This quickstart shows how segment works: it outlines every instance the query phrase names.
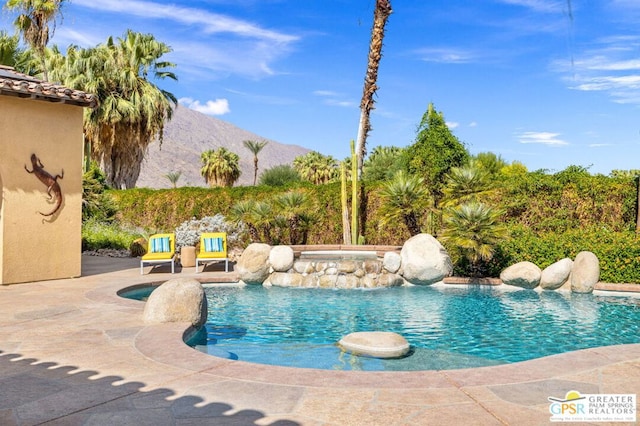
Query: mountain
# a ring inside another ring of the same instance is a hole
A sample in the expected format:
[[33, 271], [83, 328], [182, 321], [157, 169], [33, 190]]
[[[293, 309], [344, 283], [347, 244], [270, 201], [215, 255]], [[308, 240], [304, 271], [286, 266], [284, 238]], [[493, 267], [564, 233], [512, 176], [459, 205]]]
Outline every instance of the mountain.
[[198, 112], [181, 105], [174, 112], [172, 119], [165, 124], [162, 147], [156, 140], [150, 145], [146, 157], [142, 164], [140, 175], [136, 187], [163, 188], [170, 188], [172, 185], [165, 175], [171, 172], [183, 172], [177, 183], [178, 186], [207, 186], [200, 172], [202, 165], [200, 158], [201, 153], [207, 150], [223, 147], [239, 155], [241, 175], [235, 185], [252, 185], [254, 172], [253, 155], [243, 144], [244, 140], [265, 141], [269, 142], [258, 154], [258, 177], [266, 169], [283, 164], [291, 164], [296, 157], [307, 153], [311, 150], [295, 145], [286, 145], [262, 137], [237, 127], [230, 123]]

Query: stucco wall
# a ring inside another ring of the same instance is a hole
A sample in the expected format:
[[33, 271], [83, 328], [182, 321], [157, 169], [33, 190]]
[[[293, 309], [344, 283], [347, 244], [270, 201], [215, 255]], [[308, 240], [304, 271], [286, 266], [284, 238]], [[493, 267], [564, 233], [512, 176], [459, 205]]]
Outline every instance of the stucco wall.
[[[0, 206], [0, 284], [6, 284], [80, 276], [81, 268], [82, 134], [82, 108], [77, 106], [0, 95], [0, 172], [3, 201]], [[38, 212], [49, 213], [56, 206], [48, 199], [46, 186], [33, 174], [26, 173], [25, 166], [32, 170], [30, 156], [35, 153], [42, 161], [45, 170], [54, 176], [64, 170], [64, 177], [58, 180], [63, 196], [63, 202], [58, 212], [52, 216], [43, 216]]]

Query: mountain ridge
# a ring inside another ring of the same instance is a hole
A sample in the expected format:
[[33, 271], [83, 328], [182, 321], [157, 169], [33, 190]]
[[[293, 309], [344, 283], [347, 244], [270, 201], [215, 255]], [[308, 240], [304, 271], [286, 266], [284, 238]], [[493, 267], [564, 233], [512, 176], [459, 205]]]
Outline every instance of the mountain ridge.
[[241, 175], [235, 186], [252, 185], [254, 173], [253, 154], [243, 144], [244, 140], [264, 141], [268, 142], [258, 155], [258, 177], [265, 170], [281, 164], [291, 164], [296, 157], [312, 151], [297, 145], [283, 144], [240, 128], [228, 122], [201, 113], [181, 105], [174, 110], [173, 118], [165, 123], [162, 146], [157, 139], [151, 143], [141, 166], [141, 171], [136, 186], [156, 189], [173, 187], [165, 175], [172, 172], [182, 172], [176, 186], [188, 186], [207, 187], [206, 183], [200, 172], [202, 165], [200, 158], [201, 153], [207, 150], [215, 150], [222, 147], [239, 155]]

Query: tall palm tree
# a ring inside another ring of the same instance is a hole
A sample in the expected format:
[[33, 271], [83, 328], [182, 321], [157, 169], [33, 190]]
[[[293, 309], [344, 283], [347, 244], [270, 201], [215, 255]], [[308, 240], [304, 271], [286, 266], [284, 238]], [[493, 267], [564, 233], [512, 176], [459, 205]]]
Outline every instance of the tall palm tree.
[[392, 9], [390, 0], [376, 0], [376, 4], [374, 12], [374, 20], [371, 35], [367, 68], [364, 85], [362, 98], [360, 106], [361, 112], [356, 143], [357, 149], [358, 175], [361, 176], [363, 168], [363, 160], [366, 153], [366, 142], [367, 136], [371, 128], [369, 115], [374, 107], [374, 96], [378, 88], [377, 83], [378, 71], [381, 58], [386, 23], [392, 12]]
[[268, 141], [263, 141], [259, 142], [250, 140], [244, 140], [243, 143], [245, 147], [251, 151], [254, 156], [254, 176], [253, 185], [255, 186], [257, 181], [258, 169], [258, 153], [267, 145]]
[[95, 94], [98, 98], [98, 108], [85, 110], [84, 128], [86, 140], [90, 143], [92, 159], [99, 163], [107, 178], [109, 185], [116, 188], [131, 188], [135, 186], [148, 145], [157, 137], [162, 144], [164, 124], [171, 117], [177, 101], [174, 95], [156, 86], [150, 79], [178, 79], [170, 70], [174, 64], [160, 60], [163, 55], [172, 51], [169, 46], [156, 40], [153, 35], [134, 32], [129, 29], [123, 38], [114, 39], [110, 37], [105, 43], [91, 49], [81, 49], [74, 46], [69, 47], [65, 56], [54, 50], [48, 59], [52, 65], [51, 74], [54, 79], [69, 87]]
[[382, 225], [399, 223], [400, 222], [406, 226], [411, 236], [418, 235], [421, 231], [421, 219], [427, 207], [429, 199], [429, 193], [424, 184], [422, 179], [414, 175], [409, 175], [402, 171], [396, 173], [393, 179], [385, 183], [381, 192], [382, 204], [380, 211], [383, 217]]
[[201, 174], [207, 183], [212, 187], [231, 187], [239, 179], [241, 172], [239, 166], [239, 156], [223, 147], [221, 147], [217, 150], [209, 150], [202, 153], [201, 158], [203, 165], [201, 169]]
[[7, 0], [5, 8], [20, 13], [14, 22], [14, 26], [20, 31], [25, 42], [33, 49], [40, 60], [40, 65], [42, 66], [43, 80], [48, 81], [48, 72], [45, 61], [46, 54], [45, 50], [50, 38], [55, 30], [55, 22], [60, 13], [61, 7], [65, 0]]

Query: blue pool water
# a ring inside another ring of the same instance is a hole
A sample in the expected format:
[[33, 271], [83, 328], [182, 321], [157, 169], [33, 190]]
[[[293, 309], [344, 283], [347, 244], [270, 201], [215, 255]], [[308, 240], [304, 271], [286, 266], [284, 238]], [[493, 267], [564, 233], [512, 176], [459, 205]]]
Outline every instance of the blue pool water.
[[[249, 286], [245, 287], [215, 287], [207, 289], [209, 315], [207, 325], [186, 343], [201, 351], [221, 357], [265, 364], [338, 370], [422, 370], [467, 368], [516, 362], [591, 347], [640, 342], [640, 298], [569, 294], [555, 292], [505, 291], [489, 287], [471, 286], [467, 288], [403, 287], [369, 290], [290, 289], [274, 287]], [[400, 359], [385, 360], [354, 356], [341, 352], [336, 343], [342, 336], [357, 331], [391, 331], [403, 335], [413, 347], [409, 355]]]

